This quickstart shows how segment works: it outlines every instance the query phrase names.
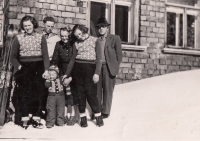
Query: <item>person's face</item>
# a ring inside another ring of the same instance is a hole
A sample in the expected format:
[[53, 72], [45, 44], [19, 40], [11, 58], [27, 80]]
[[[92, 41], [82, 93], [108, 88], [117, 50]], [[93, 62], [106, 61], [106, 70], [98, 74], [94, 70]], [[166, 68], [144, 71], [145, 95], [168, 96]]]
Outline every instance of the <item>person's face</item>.
[[51, 33], [54, 27], [54, 25], [55, 23], [51, 21], [46, 21], [48, 22], [44, 23], [44, 31], [47, 33]]
[[13, 33], [14, 36], [18, 34], [18, 30], [16, 28], [15, 30], [14, 28]]
[[34, 25], [32, 24], [30, 20], [26, 21], [23, 22], [23, 27], [26, 33], [30, 34], [33, 33], [34, 29]]
[[105, 35], [108, 31], [108, 26], [102, 26], [104, 25], [97, 27], [98, 29], [99, 34], [101, 35]]
[[13, 36], [13, 32], [10, 30], [8, 30], [7, 36], [10, 37], [12, 37]]
[[85, 37], [81, 30], [77, 29], [76, 30], [74, 33], [74, 36], [79, 40], [84, 40], [85, 38]]
[[50, 79], [51, 80], [55, 80], [58, 76], [57, 72], [53, 70], [51, 70], [49, 71]]
[[63, 42], [67, 42], [68, 41], [68, 37], [69, 33], [66, 31], [62, 31], [61, 29], [60, 35], [61, 39]]

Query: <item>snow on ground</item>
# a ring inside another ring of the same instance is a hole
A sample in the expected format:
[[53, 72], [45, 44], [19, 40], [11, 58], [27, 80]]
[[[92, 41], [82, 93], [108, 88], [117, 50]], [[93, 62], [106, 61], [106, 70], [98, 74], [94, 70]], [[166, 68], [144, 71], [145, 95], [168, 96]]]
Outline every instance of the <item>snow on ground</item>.
[[[1, 139], [5, 138], [11, 140], [11, 139], [44, 140], [49, 140], [88, 141], [92, 140], [107, 141], [161, 141], [165, 140], [176, 141], [185, 141], [200, 140], [200, 71], [198, 70], [174, 73], [142, 80], [115, 86], [114, 99], [110, 118], [104, 120], [105, 126], [101, 127], [97, 127], [92, 121], [88, 121], [89, 126], [86, 128], [82, 128], [77, 124], [74, 126], [55, 127], [51, 129], [35, 129], [31, 127], [26, 130], [23, 129], [10, 123], [5, 125], [0, 131], [0, 137]], [[89, 120], [89, 113], [88, 115], [87, 114]]]

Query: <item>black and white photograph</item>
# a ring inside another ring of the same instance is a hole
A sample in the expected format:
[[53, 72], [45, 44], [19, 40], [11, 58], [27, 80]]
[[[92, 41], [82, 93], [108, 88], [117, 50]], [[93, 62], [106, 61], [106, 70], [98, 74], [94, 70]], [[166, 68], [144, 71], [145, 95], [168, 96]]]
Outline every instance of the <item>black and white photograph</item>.
[[200, 0], [0, 0], [0, 141], [11, 141], [82, 141], [200, 141], [200, 136], [200, 10]]

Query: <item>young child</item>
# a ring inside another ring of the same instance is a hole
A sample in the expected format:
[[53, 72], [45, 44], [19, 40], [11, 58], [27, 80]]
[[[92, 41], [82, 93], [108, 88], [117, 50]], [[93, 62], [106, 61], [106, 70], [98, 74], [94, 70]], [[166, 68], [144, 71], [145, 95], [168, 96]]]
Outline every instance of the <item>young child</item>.
[[[70, 73], [71, 73], [68, 69], [69, 66], [70, 68], [73, 64], [73, 62], [71, 60], [72, 56], [75, 51], [75, 48], [73, 48], [73, 41], [69, 41], [69, 37], [71, 32], [71, 30], [69, 26], [60, 29], [60, 35], [61, 39], [58, 43], [57, 41], [55, 48], [51, 62], [51, 65], [57, 65], [59, 68], [59, 76], [61, 76], [63, 80], [63, 84], [66, 85], [65, 82], [65, 81], [67, 81], [66, 77], [67, 78], [71, 76]], [[65, 123], [68, 125], [73, 125], [76, 123], [75, 112], [75, 105], [77, 104], [75, 100], [74, 102], [73, 94], [74, 92], [73, 90], [77, 88], [73, 85], [73, 79], [71, 84], [70, 82], [70, 86], [66, 87], [66, 89], [64, 89], [66, 101], [65, 105], [67, 108], [68, 114], [65, 119]], [[64, 80], [65, 78], [66, 80]], [[69, 119], [68, 117], [69, 115]]]
[[[53, 65], [49, 67], [49, 71], [50, 79], [48, 80], [46, 80], [45, 85], [48, 89], [49, 92], [47, 100], [47, 107], [46, 105], [47, 111], [46, 126], [47, 128], [51, 128], [53, 127], [55, 123], [59, 126], [63, 126], [64, 125], [64, 121], [65, 103], [65, 95], [63, 89], [61, 78], [58, 77], [59, 71], [58, 67]], [[71, 79], [72, 78], [66, 78], [65, 81], [65, 86], [66, 86], [70, 83]]]

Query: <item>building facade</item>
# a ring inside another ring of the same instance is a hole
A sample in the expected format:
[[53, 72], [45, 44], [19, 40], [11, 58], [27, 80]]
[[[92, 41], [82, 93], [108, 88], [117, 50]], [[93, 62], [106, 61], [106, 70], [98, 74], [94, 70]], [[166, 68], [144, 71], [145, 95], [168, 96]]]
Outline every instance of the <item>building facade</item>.
[[68, 23], [72, 28], [75, 23], [84, 24], [90, 28], [90, 33], [94, 36], [96, 36], [96, 32], [94, 26], [96, 23], [96, 19], [100, 16], [105, 16], [111, 24], [110, 29], [110, 33], [120, 35], [122, 42], [123, 56], [123, 60], [120, 66], [120, 70], [117, 76], [117, 84], [119, 84], [155, 76], [162, 75], [174, 72], [196, 69], [200, 68], [200, 21], [199, 17], [200, 15], [200, 0], [0, 0], [1, 7], [0, 8], [0, 42], [2, 46], [6, 33], [7, 24], [19, 24], [19, 23], [23, 16], [28, 15], [34, 16], [39, 22], [40, 30], [42, 29], [43, 25], [42, 21], [45, 16], [53, 16], [57, 22], [53, 32], [59, 33], [59, 28], [65, 27]]

